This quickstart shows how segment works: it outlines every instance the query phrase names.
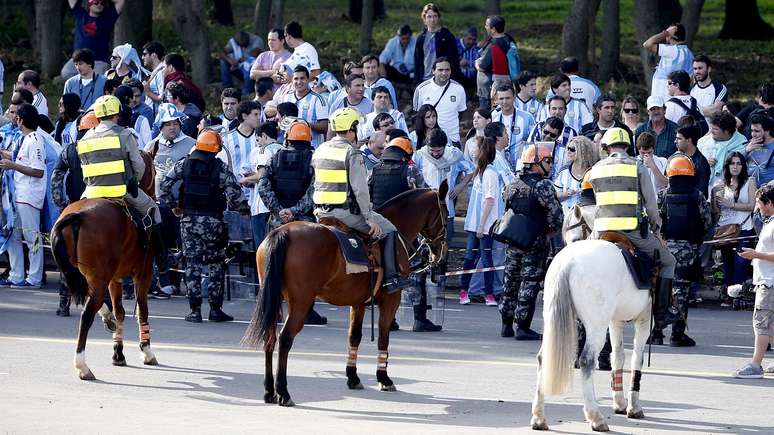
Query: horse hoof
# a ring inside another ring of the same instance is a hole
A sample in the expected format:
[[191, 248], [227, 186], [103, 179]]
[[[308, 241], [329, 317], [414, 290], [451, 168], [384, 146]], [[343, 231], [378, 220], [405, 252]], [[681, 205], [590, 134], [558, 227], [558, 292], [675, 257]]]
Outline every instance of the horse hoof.
[[642, 419], [644, 418], [644, 414], [643, 410], [634, 411], [633, 409], [629, 409], [626, 414], [628, 418], [635, 419]]
[[276, 394], [270, 393], [266, 393], [264, 396], [264, 402], [267, 404], [277, 404], [278, 402], [278, 397]]
[[290, 397], [284, 398], [280, 397], [278, 403], [279, 406], [286, 407], [292, 407], [296, 405]]
[[549, 429], [547, 423], [545, 419], [532, 417], [534, 418], [532, 418], [531, 426], [533, 430], [547, 431]]
[[614, 413], [617, 414], [621, 415], [623, 414], [627, 414], [627, 412], [625, 408], [622, 409], [614, 408]]
[[350, 390], [363, 390], [364, 388], [363, 384], [361, 382], [353, 383], [348, 382], [347, 385]]
[[379, 383], [380, 391], [389, 392], [393, 392], [397, 391], [397, 390], [394, 384], [390, 385], [385, 384], [383, 383]]
[[119, 360], [113, 360], [112, 363], [115, 366], [125, 366], [127, 365], [126, 360], [127, 359], [123, 358]]
[[154, 355], [154, 357], [153, 357], [149, 359], [146, 359], [142, 362], [146, 365], [157, 366], [158, 364], [157, 360]]
[[79, 370], [78, 374], [79, 378], [86, 381], [94, 380], [96, 379], [92, 372], [89, 370], [85, 372]]
[[600, 423], [592, 423], [592, 429], [593, 431], [602, 432], [607, 432], [609, 431], [609, 427], [606, 422], [602, 422]]

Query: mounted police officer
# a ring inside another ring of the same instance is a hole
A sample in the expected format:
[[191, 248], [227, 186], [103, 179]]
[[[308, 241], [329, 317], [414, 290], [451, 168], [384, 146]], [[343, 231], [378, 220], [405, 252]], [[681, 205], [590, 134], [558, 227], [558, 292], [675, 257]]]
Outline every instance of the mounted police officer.
[[[504, 289], [499, 305], [502, 321], [501, 337], [515, 337], [517, 340], [541, 340], [542, 335], [530, 329], [538, 293], [542, 290], [542, 283], [545, 276], [545, 266], [549, 247], [548, 234], [561, 229], [564, 216], [561, 204], [557, 198], [555, 188], [549, 177], [553, 160], [551, 148], [529, 144], [522, 154], [523, 169], [517, 174], [516, 179], [502, 190], [506, 208], [510, 208], [515, 214], [525, 216], [523, 232], [534, 234], [535, 240], [530, 247], [523, 250], [509, 245], [506, 250]], [[513, 328], [514, 318], [517, 325], [516, 334]]]
[[[216, 132], [206, 128], [199, 135], [196, 141], [195, 150], [186, 158], [177, 162], [167, 174], [159, 186], [161, 203], [173, 208], [175, 216], [181, 216], [180, 224], [184, 256], [186, 260], [185, 278], [191, 312], [184, 318], [187, 322], [202, 323], [201, 309], [202, 299], [201, 290], [202, 270], [206, 265], [209, 269], [208, 298], [210, 306], [209, 321], [216, 322], [230, 321], [234, 319], [222, 311], [225, 250], [227, 239], [227, 231], [222, 217], [227, 206], [233, 210], [245, 210], [249, 208], [243, 198], [242, 191], [232, 171], [215, 155], [222, 149], [222, 137]], [[179, 200], [176, 204], [172, 189], [180, 182]]]
[[169, 270], [169, 260], [161, 229], [161, 217], [156, 203], [144, 192], [138, 188], [138, 183], [145, 171], [145, 164], [138, 148], [134, 134], [128, 129], [120, 127], [117, 123], [121, 107], [120, 101], [112, 95], [106, 95], [97, 99], [93, 105], [95, 114], [101, 123], [89, 131], [78, 142], [77, 148], [86, 187], [83, 193], [82, 198], [121, 198], [131, 207], [135, 209], [143, 216], [149, 216], [152, 221], [150, 231], [156, 266], [161, 273]]
[[[312, 195], [314, 191], [314, 171], [311, 165], [313, 150], [311, 146], [312, 131], [309, 125], [304, 120], [293, 120], [286, 129], [284, 146], [273, 155], [256, 187], [261, 199], [271, 213], [267, 222], [267, 232], [272, 230], [286, 223], [294, 221], [316, 222], [313, 212], [314, 206]], [[309, 311], [305, 320], [304, 324], [321, 325], [327, 324], [327, 318], [316, 312], [313, 304]]]
[[[704, 236], [713, 224], [710, 207], [696, 181], [694, 166], [690, 157], [681, 153], [675, 153], [668, 161], [666, 173], [669, 180], [668, 188], [658, 194], [660, 215], [663, 223], [662, 236], [666, 241], [669, 251], [674, 255], [676, 262], [673, 294], [673, 304], [679, 311], [683, 318], [673, 323], [670, 345], [674, 347], [688, 347], [695, 346], [696, 342], [685, 334], [688, 305], [687, 299], [691, 285], [690, 277], [692, 266], [698, 254], [698, 248], [702, 244]], [[663, 344], [663, 331], [654, 328], [651, 339], [654, 344]]]
[[357, 110], [347, 107], [335, 111], [329, 118], [330, 128], [336, 134], [332, 139], [320, 145], [314, 153], [311, 163], [315, 170], [314, 192], [313, 197], [316, 208], [314, 212], [318, 219], [328, 217], [337, 219], [349, 227], [376, 237], [384, 238], [382, 245], [382, 265], [384, 269], [384, 277], [382, 285], [388, 292], [393, 292], [412, 285], [413, 281], [400, 274], [397, 265], [397, 230], [393, 224], [372, 209], [362, 154], [354, 145], [357, 141], [357, 127], [361, 116]]
[[602, 146], [606, 146], [609, 156], [595, 164], [591, 171], [591, 182], [597, 202], [594, 225], [594, 232], [610, 231], [621, 232], [632, 242], [635, 247], [649, 255], [657, 250], [661, 262], [654, 303], [655, 329], [662, 329], [680, 319], [676, 310], [670, 309], [669, 298], [671, 293], [675, 267], [675, 258], [667, 248], [665, 242], [658, 236], [662, 223], [659, 213], [656, 195], [647, 168], [626, 153], [631, 144], [629, 134], [621, 128], [611, 128], [606, 131], [601, 141]]
[[[423, 177], [411, 160], [413, 149], [411, 142], [407, 137], [398, 137], [393, 139], [388, 143], [383, 151], [379, 162], [373, 167], [369, 183], [369, 190], [374, 208], [378, 209], [390, 199], [402, 193], [412, 189], [426, 187]], [[412, 330], [416, 332], [433, 332], [440, 331], [442, 327], [431, 322], [427, 317], [427, 295], [424, 283], [426, 274], [421, 274], [416, 277], [410, 296], [413, 307], [414, 317], [414, 324]]]

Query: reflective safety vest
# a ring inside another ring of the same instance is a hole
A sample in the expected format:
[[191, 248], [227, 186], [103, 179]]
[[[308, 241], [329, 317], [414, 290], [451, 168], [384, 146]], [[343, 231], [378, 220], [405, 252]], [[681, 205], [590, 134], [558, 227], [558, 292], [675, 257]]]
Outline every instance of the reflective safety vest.
[[627, 156], [614, 155], [597, 163], [591, 170], [590, 182], [592, 185], [597, 204], [594, 226], [594, 231], [632, 231], [638, 229], [639, 205], [639, 191], [638, 168], [635, 160]]
[[347, 141], [334, 139], [320, 145], [313, 155], [312, 164], [315, 170], [315, 176], [313, 200], [316, 205], [323, 205], [344, 206], [347, 202], [349, 189], [348, 188], [347, 157], [352, 147]]
[[115, 198], [122, 197], [127, 193], [126, 180], [126, 154], [122, 149], [119, 135], [111, 135], [90, 139], [81, 139], [77, 144], [77, 151], [81, 164], [84, 182], [86, 187], [81, 198]]

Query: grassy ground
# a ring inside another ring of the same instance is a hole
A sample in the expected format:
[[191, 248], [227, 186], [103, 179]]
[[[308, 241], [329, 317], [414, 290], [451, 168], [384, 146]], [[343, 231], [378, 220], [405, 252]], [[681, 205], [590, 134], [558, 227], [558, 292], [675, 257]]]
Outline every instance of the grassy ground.
[[[770, 79], [770, 73], [774, 68], [774, 42], [728, 41], [716, 39], [724, 19], [724, 0], [707, 0], [703, 10], [700, 28], [693, 49], [696, 54], [705, 53], [715, 61], [714, 76], [728, 84], [732, 99], [745, 100], [753, 97], [759, 84]], [[562, 25], [571, 5], [572, 0], [503, 0], [503, 14], [506, 18], [508, 31], [518, 40], [525, 67], [547, 75], [556, 70]], [[337, 72], [345, 60], [358, 58], [359, 26], [343, 17], [348, 4], [343, 0], [286, 1], [285, 20], [298, 20], [303, 24], [306, 38], [318, 48], [323, 68]], [[632, 1], [623, 1], [621, 5], [621, 73], [625, 79], [602, 86], [620, 96], [630, 93], [644, 99], [646, 91], [638, 56], [638, 44], [634, 36]], [[8, 92], [23, 64], [35, 65], [29, 54], [23, 18], [10, 18], [0, 28], [0, 54], [6, 64], [6, 98], [10, 97]], [[377, 22], [374, 30], [375, 52], [379, 52], [388, 38], [392, 36], [399, 25], [409, 23], [415, 31], [421, 28], [419, 13], [424, 2], [404, 0], [391, 0], [387, 2], [387, 17]], [[483, 0], [438, 0], [444, 25], [457, 34], [470, 25], [476, 25], [483, 35]], [[171, 20], [173, 12], [167, 0], [155, 1], [154, 36], [163, 42], [172, 50], [181, 50], [180, 40], [174, 31]], [[232, 0], [237, 29], [251, 30], [254, 0]], [[236, 29], [212, 24], [208, 30], [215, 54]], [[52, 112], [56, 114], [56, 103], [61, 92], [61, 83], [44, 86]], [[774, 0], [758, 0], [763, 19], [774, 24]], [[65, 45], [71, 41], [72, 36], [67, 33], [63, 38]], [[217, 77], [215, 63], [213, 59], [213, 77]], [[218, 95], [214, 85], [212, 95]]]

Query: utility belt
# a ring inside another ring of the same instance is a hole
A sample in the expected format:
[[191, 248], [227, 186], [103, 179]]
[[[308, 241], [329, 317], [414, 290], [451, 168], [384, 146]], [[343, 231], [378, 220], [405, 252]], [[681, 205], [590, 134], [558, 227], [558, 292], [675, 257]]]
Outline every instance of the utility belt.
[[355, 201], [350, 198], [345, 203], [341, 204], [317, 204], [316, 206], [326, 212], [332, 212], [333, 210], [340, 209], [348, 210], [352, 215], [360, 215], [361, 211], [359, 206], [356, 201]]
[[218, 219], [222, 221], [223, 219], [223, 212], [197, 210], [189, 208], [183, 208], [183, 213], [188, 216], [203, 216], [212, 217]]

